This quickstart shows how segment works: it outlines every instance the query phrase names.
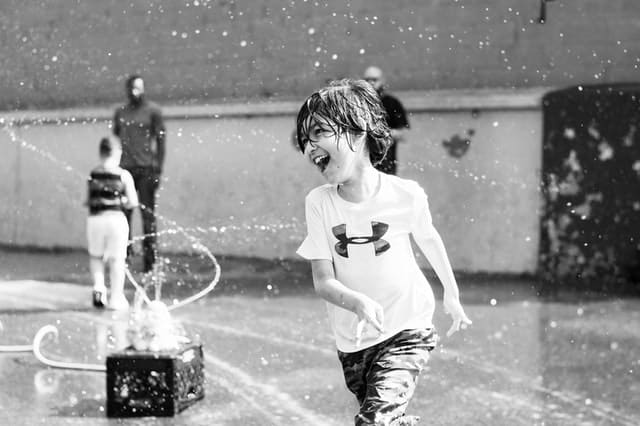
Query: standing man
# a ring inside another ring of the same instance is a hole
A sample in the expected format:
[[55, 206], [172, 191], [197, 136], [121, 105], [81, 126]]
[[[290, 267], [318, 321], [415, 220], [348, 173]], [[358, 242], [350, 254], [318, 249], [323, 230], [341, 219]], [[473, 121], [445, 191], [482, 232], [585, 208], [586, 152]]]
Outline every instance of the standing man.
[[397, 143], [405, 140], [406, 130], [410, 127], [406, 113], [402, 104], [398, 99], [384, 91], [384, 86], [385, 82], [383, 73], [381, 69], [375, 66], [371, 66], [365, 70], [363, 78], [373, 86], [381, 99], [382, 103], [387, 115], [387, 122], [390, 129], [393, 142], [390, 146], [384, 159], [374, 167], [385, 173], [395, 175], [397, 168], [396, 153], [397, 155]]
[[[120, 138], [123, 152], [121, 162], [121, 167], [129, 171], [134, 180], [140, 203], [144, 237], [143, 242], [143, 264], [144, 272], [151, 271], [156, 260], [157, 248], [155, 207], [156, 199], [156, 192], [159, 186], [165, 155], [166, 132], [160, 108], [156, 105], [147, 101], [144, 95], [144, 81], [140, 75], [132, 75], [126, 81], [126, 94], [128, 98], [128, 103], [116, 109], [113, 122], [113, 134]], [[133, 210], [127, 210], [126, 214], [129, 225], [129, 239], [131, 239], [131, 221]]]

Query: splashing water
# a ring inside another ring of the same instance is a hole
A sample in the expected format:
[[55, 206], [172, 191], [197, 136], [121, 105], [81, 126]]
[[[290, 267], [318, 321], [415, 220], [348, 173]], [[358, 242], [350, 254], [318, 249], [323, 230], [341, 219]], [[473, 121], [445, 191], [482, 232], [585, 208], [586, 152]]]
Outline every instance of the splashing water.
[[[154, 233], [156, 236], [161, 235], [174, 235], [178, 234], [187, 240], [190, 250], [194, 250], [202, 255], [212, 263], [214, 271], [214, 276], [208, 286], [196, 294], [184, 300], [180, 301], [174, 300], [173, 305], [169, 309], [174, 309], [192, 302], [202, 297], [211, 291], [219, 281], [220, 269], [218, 262], [208, 247], [201, 243], [199, 239], [193, 235], [193, 231], [200, 228], [185, 228], [181, 226], [176, 222], [156, 212], [155, 215], [159, 220], [169, 224], [171, 228], [164, 231]], [[73, 167], [68, 163], [49, 152], [41, 149], [19, 137], [13, 129], [10, 123], [1, 122], [3, 131], [9, 135], [11, 141], [18, 144], [22, 148], [35, 153], [67, 172], [73, 174], [75, 178], [82, 180], [86, 180], [86, 175]], [[153, 234], [145, 234], [133, 238], [128, 242], [132, 244], [142, 240], [146, 237]], [[138, 288], [143, 289], [135, 280], [132, 273], [127, 269], [127, 275]], [[162, 258], [161, 263], [170, 263], [167, 258]], [[139, 208], [144, 209], [149, 208], [141, 203]], [[213, 231], [217, 231], [214, 226]]]
[[[166, 272], [174, 272], [174, 277], [178, 288], [184, 286], [186, 279], [180, 279], [179, 274], [190, 276], [194, 275], [198, 278], [205, 276], [210, 278], [209, 284], [194, 294], [180, 298], [176, 294], [167, 308], [167, 312], [192, 303], [210, 293], [220, 280], [221, 270], [216, 258], [208, 247], [203, 244], [194, 234], [194, 229], [205, 230], [201, 228], [187, 229], [163, 215], [156, 213], [158, 219], [169, 224], [171, 228], [164, 231], [155, 233], [155, 235], [180, 235], [186, 242], [188, 249], [182, 257], [186, 259], [181, 267], [180, 262], [172, 262], [168, 256], [159, 256], [158, 267], [154, 268], [150, 275], [142, 278], [160, 284], [170, 275]], [[58, 329], [52, 325], [47, 325], [39, 330], [36, 334], [33, 345], [0, 345], [0, 352], [25, 352], [33, 350], [36, 357], [45, 364], [58, 368], [67, 368], [94, 371], [104, 371], [104, 366], [100, 365], [60, 362], [47, 359], [40, 350], [40, 346], [45, 337], [50, 334], [58, 335]], [[1, 120], [0, 125], [11, 141], [15, 143], [21, 148], [38, 155], [79, 180], [86, 180], [86, 175], [72, 167], [69, 163], [47, 151], [41, 149], [19, 137], [11, 124]], [[148, 306], [155, 304], [146, 293], [147, 286], [139, 284], [131, 271], [127, 268], [125, 272], [127, 277], [134, 287], [144, 303]], [[199, 258], [207, 260], [210, 265], [206, 274], [190, 274], [189, 263], [194, 263], [192, 253], [197, 253]], [[133, 244], [149, 235], [135, 236], [129, 243]], [[160, 304], [159, 284], [156, 289], [156, 302]], [[141, 203], [140, 208], [144, 209], [149, 208]], [[63, 187], [58, 186], [59, 191], [64, 192]], [[65, 195], [69, 196], [68, 188]]]

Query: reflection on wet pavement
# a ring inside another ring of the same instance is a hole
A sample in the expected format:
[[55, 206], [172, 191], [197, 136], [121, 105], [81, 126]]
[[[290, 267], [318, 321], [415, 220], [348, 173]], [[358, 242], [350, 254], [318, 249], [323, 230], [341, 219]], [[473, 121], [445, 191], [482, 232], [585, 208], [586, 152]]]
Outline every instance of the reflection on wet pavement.
[[[640, 376], [640, 299], [611, 299], [569, 303], [547, 302], [537, 299], [529, 284], [514, 280], [496, 285], [466, 285], [461, 279], [462, 296], [474, 326], [441, 342], [424, 373], [408, 412], [442, 425], [640, 425]], [[206, 380], [205, 398], [173, 418], [157, 419], [150, 418], [124, 419], [117, 424], [236, 425], [278, 425], [289, 423], [316, 425], [341, 425], [350, 424], [356, 405], [344, 385], [325, 316], [324, 304], [309, 290], [291, 290], [282, 284], [277, 294], [261, 292], [215, 295], [173, 313], [191, 335], [204, 344]], [[28, 344], [38, 328], [53, 323], [60, 331], [58, 339], [44, 342], [43, 351], [54, 360], [103, 364], [108, 353], [122, 348], [126, 341], [126, 317], [87, 308], [90, 290], [88, 286], [39, 282], [0, 281], [0, 344]], [[105, 414], [105, 373], [47, 369], [29, 353], [4, 353], [0, 357], [0, 423], [14, 425], [46, 423], [50, 425], [112, 424]], [[449, 325], [439, 305], [435, 320], [441, 330]], [[23, 304], [19, 286], [30, 289]]]

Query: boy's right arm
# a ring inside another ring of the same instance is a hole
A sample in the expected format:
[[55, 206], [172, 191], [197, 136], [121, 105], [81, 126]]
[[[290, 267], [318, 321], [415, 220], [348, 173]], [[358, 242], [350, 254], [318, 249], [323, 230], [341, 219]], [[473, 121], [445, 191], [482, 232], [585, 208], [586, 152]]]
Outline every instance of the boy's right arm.
[[383, 332], [384, 312], [381, 305], [369, 297], [362, 293], [353, 290], [347, 287], [335, 278], [335, 274], [332, 262], [330, 260], [320, 259], [311, 261], [314, 286], [317, 294], [328, 302], [337, 306], [355, 313], [361, 321], [363, 320], [369, 323], [380, 332]]

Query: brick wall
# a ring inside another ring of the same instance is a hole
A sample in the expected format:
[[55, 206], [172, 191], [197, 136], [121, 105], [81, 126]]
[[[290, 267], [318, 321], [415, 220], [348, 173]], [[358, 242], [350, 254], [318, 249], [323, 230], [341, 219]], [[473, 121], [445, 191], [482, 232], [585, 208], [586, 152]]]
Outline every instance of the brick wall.
[[302, 97], [329, 78], [360, 74], [367, 65], [375, 62], [387, 71], [390, 86], [395, 90], [424, 90], [458, 88], [562, 86], [595, 83], [636, 81], [640, 51], [640, 5], [637, 0], [556, 0], [547, 2], [547, 22], [539, 24], [540, 0], [360, 0], [290, 1], [216, 0], [3, 0], [0, 4], [0, 54], [4, 61], [0, 71], [0, 109], [14, 109], [107, 104], [123, 99], [123, 79], [131, 71], [145, 75], [150, 96], [161, 103], [203, 102], [272, 97], [293, 99]]

